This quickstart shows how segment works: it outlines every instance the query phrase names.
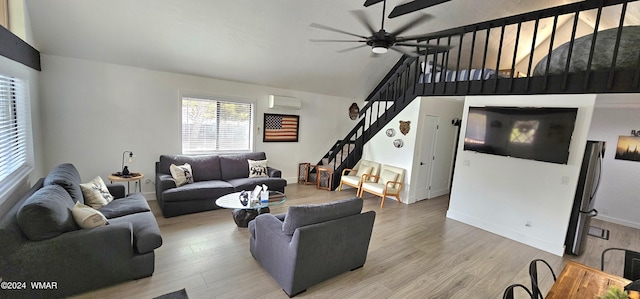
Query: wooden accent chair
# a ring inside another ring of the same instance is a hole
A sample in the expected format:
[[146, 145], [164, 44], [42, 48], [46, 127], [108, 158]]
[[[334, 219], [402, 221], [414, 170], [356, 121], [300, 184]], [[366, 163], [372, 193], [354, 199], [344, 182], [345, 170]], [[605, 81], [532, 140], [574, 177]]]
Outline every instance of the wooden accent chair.
[[[353, 169], [347, 168], [342, 171], [342, 173], [339, 188], [338, 186], [338, 191], [342, 191], [343, 185], [347, 185], [356, 188], [358, 193], [362, 182], [362, 178], [364, 174], [378, 176], [382, 164], [364, 159], [359, 161]], [[372, 182], [376, 180], [373, 178]]]
[[[405, 174], [405, 170], [401, 168], [389, 165], [383, 165], [379, 176], [373, 175], [363, 175], [362, 182], [358, 196], [362, 197], [363, 193], [365, 192], [377, 195], [382, 197], [381, 208], [384, 206], [384, 201], [387, 196], [391, 196], [395, 197], [398, 203], [401, 203], [400, 194], [403, 184]], [[369, 181], [374, 178], [373, 182]]]

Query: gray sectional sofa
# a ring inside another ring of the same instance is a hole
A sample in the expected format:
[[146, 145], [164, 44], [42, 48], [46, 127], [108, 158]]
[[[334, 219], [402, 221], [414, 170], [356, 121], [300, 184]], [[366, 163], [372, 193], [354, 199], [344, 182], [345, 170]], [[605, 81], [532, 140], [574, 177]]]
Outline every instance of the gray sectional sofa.
[[[283, 192], [287, 184], [286, 180], [281, 178], [281, 171], [270, 167], [266, 168], [268, 177], [249, 177], [249, 167], [248, 160], [267, 160], [265, 152], [250, 153], [230, 155], [206, 155], [198, 156], [176, 155], [161, 155], [156, 165], [156, 198], [164, 216], [170, 217], [220, 208], [215, 203], [216, 199], [227, 194], [244, 190], [252, 190], [257, 185], [266, 184], [270, 190]], [[190, 164], [194, 182], [177, 187], [175, 181], [171, 175], [170, 164], [181, 165], [186, 163]]]
[[[147, 202], [140, 192], [125, 195], [124, 185], [106, 185], [115, 199], [99, 210], [109, 219], [107, 225], [82, 230], [74, 221], [71, 210], [76, 202], [85, 202], [79, 185], [81, 182], [79, 173], [72, 164], [61, 164], [51, 171], [46, 178], [40, 179], [15, 205], [8, 213], [0, 217], [0, 276], [4, 282], [19, 282], [13, 287], [25, 287], [17, 290], [0, 289], [0, 298], [60, 298], [104, 287], [126, 281], [150, 276], [154, 273], [155, 257], [154, 250], [162, 245], [162, 239], [157, 222]], [[48, 282], [49, 289], [39, 290], [31, 289], [31, 282]]]

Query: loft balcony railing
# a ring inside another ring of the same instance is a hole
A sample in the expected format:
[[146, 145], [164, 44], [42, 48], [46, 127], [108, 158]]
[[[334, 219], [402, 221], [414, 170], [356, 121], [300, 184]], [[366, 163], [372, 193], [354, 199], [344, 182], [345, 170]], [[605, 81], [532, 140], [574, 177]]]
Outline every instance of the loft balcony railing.
[[587, 0], [583, 1], [438, 32], [423, 36], [419, 42], [448, 46], [449, 51], [438, 51], [434, 49], [418, 53], [414, 56], [403, 56], [367, 98], [367, 104], [361, 109], [359, 122], [339, 143], [331, 148], [320, 163], [334, 168], [334, 186], [338, 183], [341, 169], [353, 167], [361, 157], [364, 145], [416, 97], [426, 96], [507, 95], [609, 93], [640, 93], [640, 50], [640, 25], [640, 3], [636, 0]]

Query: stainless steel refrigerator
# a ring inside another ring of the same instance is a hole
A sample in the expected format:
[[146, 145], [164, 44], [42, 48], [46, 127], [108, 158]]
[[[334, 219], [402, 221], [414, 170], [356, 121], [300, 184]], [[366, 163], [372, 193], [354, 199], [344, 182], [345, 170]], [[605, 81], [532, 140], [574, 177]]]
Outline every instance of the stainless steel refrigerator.
[[598, 214], [597, 210], [594, 208], [595, 198], [601, 178], [602, 162], [604, 156], [605, 146], [605, 141], [588, 141], [586, 147], [582, 163], [570, 219], [567, 234], [565, 241], [565, 252], [574, 255], [580, 255], [584, 250], [590, 225], [590, 219]]

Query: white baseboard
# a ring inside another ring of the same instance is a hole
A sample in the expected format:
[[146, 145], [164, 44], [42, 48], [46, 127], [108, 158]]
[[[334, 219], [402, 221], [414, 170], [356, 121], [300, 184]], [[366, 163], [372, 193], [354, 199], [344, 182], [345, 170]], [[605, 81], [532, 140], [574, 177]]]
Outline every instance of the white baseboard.
[[447, 194], [451, 193], [450, 192], [449, 188], [444, 188], [444, 189], [433, 191], [430, 192], [430, 195], [429, 200], [430, 198], [434, 198]]
[[599, 215], [595, 217], [593, 217], [600, 220], [617, 224], [621, 225], [638, 229], [640, 229], [640, 223], [633, 222], [626, 220], [616, 218], [603, 215]]
[[479, 219], [458, 213], [448, 209], [446, 217], [484, 230], [507, 238], [533, 247], [550, 253], [559, 256], [563, 256], [565, 248], [564, 244], [560, 245], [547, 242], [531, 236], [526, 235], [508, 228], [497, 226]]

